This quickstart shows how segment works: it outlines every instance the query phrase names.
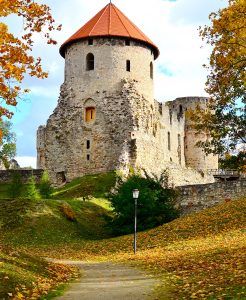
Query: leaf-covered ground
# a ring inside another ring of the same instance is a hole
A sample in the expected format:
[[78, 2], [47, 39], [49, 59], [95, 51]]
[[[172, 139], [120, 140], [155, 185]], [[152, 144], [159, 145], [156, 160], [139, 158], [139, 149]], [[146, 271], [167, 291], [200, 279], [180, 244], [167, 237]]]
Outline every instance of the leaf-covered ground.
[[[246, 283], [245, 274], [246, 264], [246, 232], [245, 228], [246, 214], [246, 200], [242, 199], [237, 201], [229, 202], [201, 212], [186, 216], [164, 225], [145, 232], [138, 233], [138, 251], [136, 256], [132, 254], [133, 235], [101, 240], [74, 241], [69, 244], [64, 244], [62, 248], [46, 245], [49, 255], [58, 258], [64, 258], [96, 260], [113, 260], [127, 262], [132, 262], [158, 273], [163, 277], [163, 284], [158, 287], [156, 299], [246, 299], [246, 293], [245, 289]], [[46, 251], [35, 247], [31, 249], [41, 255], [46, 255]], [[167, 298], [167, 286], [169, 291]]]
[[[110, 218], [110, 212], [88, 201], [75, 200], [40, 200], [34, 204], [20, 200], [16, 202], [7, 202], [1, 199], [0, 216], [0, 239], [2, 243], [29, 255], [47, 256], [57, 258], [99, 260], [113, 260], [137, 264], [142, 267], [158, 273], [163, 278], [163, 282], [156, 291], [156, 299], [246, 299], [245, 282], [246, 254], [246, 198], [240, 200], [224, 203], [216, 207], [183, 217], [161, 226], [144, 232], [139, 232], [137, 237], [138, 249], [137, 255], [133, 255], [132, 251], [133, 239], [132, 235], [110, 238], [110, 233], [105, 226], [107, 218]], [[65, 201], [76, 214], [76, 221], [72, 222], [66, 219], [59, 206]], [[76, 187], [74, 183], [69, 188], [65, 187], [57, 195], [67, 197], [70, 190], [77, 197]], [[100, 191], [97, 197], [102, 197], [104, 192]], [[12, 226], [15, 222], [17, 226]]]
[[[50, 298], [51, 294], [55, 295], [59, 294], [55, 290], [63, 284], [78, 276], [77, 269], [71, 266], [66, 266], [49, 262], [35, 256], [30, 255], [10, 247], [0, 247], [0, 299], [38, 299], [43, 296], [45, 300]], [[62, 286], [63, 290], [66, 286]]]
[[[61, 284], [65, 283], [76, 275], [76, 270], [70, 267], [49, 263], [39, 258], [41, 252], [44, 257], [50, 257], [49, 247], [57, 254], [66, 245], [81, 242], [81, 245], [85, 244], [87, 240], [100, 239], [108, 236], [108, 231], [104, 228], [106, 223], [106, 218], [109, 218], [108, 212], [103, 208], [95, 204], [88, 201], [74, 200], [45, 200], [31, 201], [27, 199], [1, 199], [0, 205], [0, 299], [40, 299], [41, 295], [45, 295], [44, 300], [58, 293], [51, 291]], [[60, 207], [64, 204], [68, 205], [75, 215], [75, 219], [73, 222], [67, 219]]]

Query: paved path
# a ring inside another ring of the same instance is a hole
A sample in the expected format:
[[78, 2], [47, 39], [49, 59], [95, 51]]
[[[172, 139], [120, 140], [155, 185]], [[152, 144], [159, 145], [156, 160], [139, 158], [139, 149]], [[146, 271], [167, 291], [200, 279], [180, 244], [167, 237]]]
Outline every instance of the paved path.
[[121, 264], [116, 264], [107, 262], [99, 263], [92, 263], [73, 261], [67, 261], [58, 261], [56, 262], [72, 264], [77, 266], [81, 269], [82, 277], [76, 282], [71, 284], [70, 288], [66, 291], [64, 295], [55, 299], [60, 300], [138, 300], [151, 299], [150, 296], [153, 291], [154, 286], [158, 283], [158, 280], [152, 276], [134, 268]]

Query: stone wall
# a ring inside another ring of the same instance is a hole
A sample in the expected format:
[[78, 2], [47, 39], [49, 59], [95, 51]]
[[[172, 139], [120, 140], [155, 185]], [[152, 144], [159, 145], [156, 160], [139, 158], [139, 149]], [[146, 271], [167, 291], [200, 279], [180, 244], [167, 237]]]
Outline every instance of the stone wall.
[[179, 195], [178, 200], [178, 204], [181, 209], [182, 214], [186, 214], [197, 211], [217, 205], [217, 204], [232, 200], [235, 200], [244, 196], [246, 196], [246, 179], [242, 179], [244, 180], [236, 181], [219, 182], [208, 184], [196, 185], [182, 186], [178, 187]]
[[18, 172], [20, 175], [24, 184], [25, 183], [30, 179], [30, 177], [33, 175], [37, 183], [38, 182], [39, 182], [42, 176], [43, 172], [43, 170], [39, 169], [30, 170], [28, 169], [21, 169], [17, 170], [0, 170], [0, 183], [10, 183], [12, 180], [14, 172]]

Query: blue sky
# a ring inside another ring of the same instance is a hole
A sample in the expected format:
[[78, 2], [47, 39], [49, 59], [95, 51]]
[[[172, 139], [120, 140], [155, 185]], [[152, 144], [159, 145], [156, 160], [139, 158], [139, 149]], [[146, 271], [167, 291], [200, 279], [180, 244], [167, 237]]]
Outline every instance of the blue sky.
[[[208, 24], [208, 17], [209, 13], [227, 5], [227, 0], [152, 0], [113, 0], [112, 2], [125, 14], [159, 47], [161, 55], [155, 63], [155, 98], [162, 102], [171, 100], [181, 96], [205, 96], [204, 85], [206, 78], [206, 70], [201, 66], [209, 60], [210, 47], [204, 47], [198, 32], [199, 25]], [[52, 9], [52, 13], [58, 24], [63, 24], [62, 32], [57, 32], [54, 37], [58, 42], [57, 46], [47, 46], [43, 37], [39, 35], [35, 36], [36, 45], [33, 51], [34, 56], [41, 56], [45, 70], [49, 71], [49, 79], [42, 80], [26, 78], [23, 86], [31, 89], [31, 93], [20, 100], [12, 120], [14, 124], [14, 129], [17, 135], [17, 159], [22, 166], [36, 166], [36, 131], [39, 125], [44, 125], [57, 104], [60, 86], [63, 82], [64, 68], [64, 60], [59, 54], [59, 47], [64, 41], [108, 3], [108, 1], [100, 0], [78, 0], [66, 1], [44, 0], [37, 2], [47, 3]], [[8, 21], [10, 30], [20, 36], [23, 26], [21, 21], [12, 16]]]

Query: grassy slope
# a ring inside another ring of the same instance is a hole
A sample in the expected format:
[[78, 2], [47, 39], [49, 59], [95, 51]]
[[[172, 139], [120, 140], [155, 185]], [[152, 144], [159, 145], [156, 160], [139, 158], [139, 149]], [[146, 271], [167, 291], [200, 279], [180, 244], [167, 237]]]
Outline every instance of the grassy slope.
[[[68, 244], [64, 244], [62, 248], [47, 245], [48, 252], [55, 257], [62, 257], [82, 259], [94, 259], [101, 260], [110, 259], [118, 261], [131, 261], [149, 268], [162, 274], [164, 279], [163, 284], [159, 287], [157, 299], [245, 299], [245, 266], [246, 241], [245, 237], [246, 201], [244, 199], [231, 202], [190, 215], [145, 232], [138, 233], [138, 252], [135, 257], [132, 253], [132, 235], [102, 240], [88, 240], [84, 242], [75, 239]], [[46, 255], [44, 251], [39, 247], [34, 250], [42, 255]]]
[[[162, 274], [164, 279], [157, 292], [156, 299], [245, 299], [245, 261], [245, 243], [246, 199], [225, 203], [216, 207], [178, 219], [170, 223], [142, 233], [138, 233], [138, 252], [135, 257], [132, 253], [132, 235], [115, 238], [99, 239], [108, 235], [102, 227], [105, 223], [105, 210], [89, 202], [74, 200], [67, 201], [79, 215], [76, 223], [65, 220], [58, 208], [60, 201], [42, 201], [34, 210], [30, 209], [29, 217], [19, 218], [22, 220], [16, 228], [4, 230], [3, 240], [5, 244], [13, 245], [27, 252], [51, 257], [62, 258], [94, 259], [101, 260], [110, 259], [120, 261], [131, 261], [149, 268]], [[69, 197], [80, 198], [83, 192], [101, 198], [105, 192], [103, 188], [104, 184], [100, 184], [95, 193], [92, 184], [83, 183], [79, 180], [72, 183], [68, 186], [61, 188], [56, 196], [65, 199]], [[98, 179], [97, 175], [93, 180], [94, 187]], [[8, 212], [11, 217], [13, 212]], [[31, 233], [33, 238], [29, 239]]]
[[9, 184], [1, 184], [0, 182], [0, 199], [5, 198], [9, 197], [8, 196], [8, 194]]
[[115, 172], [110, 172], [108, 173], [104, 173], [86, 176], [76, 179], [62, 187], [57, 189], [53, 195], [53, 198], [65, 199], [78, 198], [89, 196], [93, 196], [95, 198], [104, 198], [106, 193], [108, 193], [115, 183]]
[[43, 259], [26, 254], [13, 248], [0, 246], [0, 299], [38, 299], [40, 296], [45, 295], [45, 300], [49, 298], [48, 291], [57, 287], [59, 284], [63, 284], [68, 281], [77, 276], [77, 272], [75, 268], [45, 261]]
[[[103, 199], [104, 193], [109, 191], [110, 187], [114, 184], [114, 173], [95, 176], [88, 176], [86, 180], [77, 180], [58, 190], [55, 197], [60, 199], [31, 201], [27, 199], [2, 199], [7, 197], [7, 191], [9, 185], [0, 185], [0, 192], [1, 196], [0, 205], [0, 283], [0, 299], [5, 299], [22, 296], [26, 299], [37, 299], [40, 295], [45, 294], [59, 284], [65, 282], [77, 272], [72, 267], [66, 267], [46, 262], [42, 259], [35, 257], [38, 252], [34, 249], [40, 250], [44, 256], [49, 256], [49, 247], [58, 253], [65, 246], [76, 243], [81, 247], [89, 240], [98, 240], [108, 237], [109, 233], [105, 226], [107, 218], [110, 218], [110, 212], [103, 207], [108, 207], [108, 203]], [[69, 205], [75, 215], [76, 220], [73, 222], [68, 220], [60, 208], [62, 204]], [[77, 198], [91, 194], [94, 189], [94, 195], [102, 198], [95, 198], [89, 201], [84, 201], [77, 199], [63, 200], [67, 198]], [[47, 296], [46, 294], [45, 299], [49, 299], [51, 294], [56, 295], [54, 291]], [[95, 189], [96, 183], [98, 181], [97, 189]]]

